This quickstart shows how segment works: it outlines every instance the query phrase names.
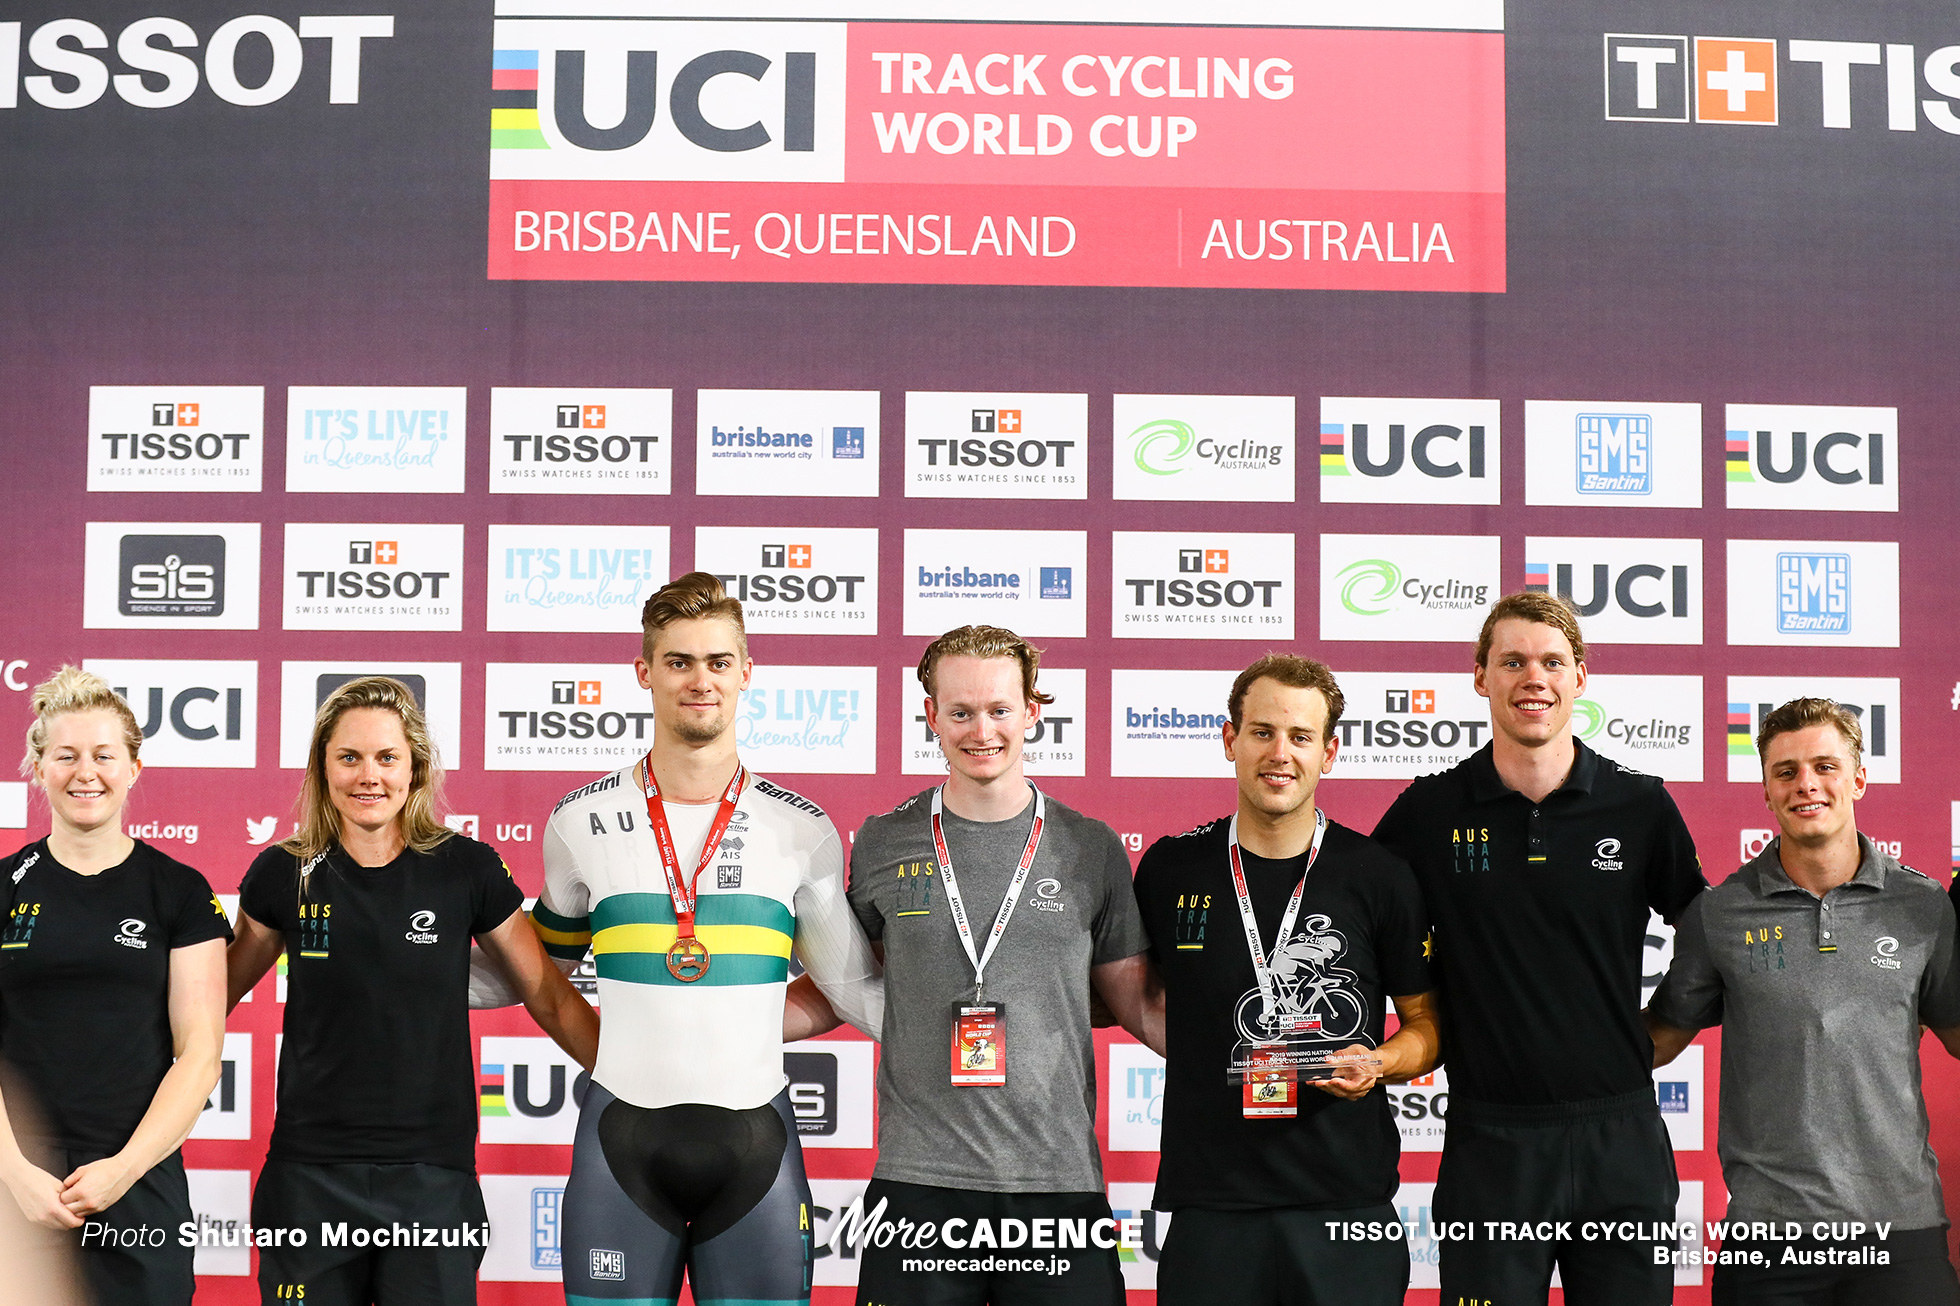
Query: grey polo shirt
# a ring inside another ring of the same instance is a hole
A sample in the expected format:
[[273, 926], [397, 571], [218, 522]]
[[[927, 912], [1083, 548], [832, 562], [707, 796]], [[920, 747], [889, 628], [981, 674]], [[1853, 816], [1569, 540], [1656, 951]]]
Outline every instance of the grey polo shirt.
[[1879, 851], [1861, 834], [1862, 861], [1854, 877], [1820, 899], [1791, 882], [1779, 863], [1780, 840], [1690, 906], [1677, 922], [1674, 963], [1649, 1007], [1659, 1021], [1682, 1030], [1722, 1025], [1719, 1153], [1730, 1195], [1731, 1220], [1886, 1220], [1902, 1231], [1946, 1225], [1936, 1158], [1929, 1144], [1919, 1058], [1920, 1026], [1960, 1025], [1960, 974], [1956, 974], [1954, 913], [1939, 884]]

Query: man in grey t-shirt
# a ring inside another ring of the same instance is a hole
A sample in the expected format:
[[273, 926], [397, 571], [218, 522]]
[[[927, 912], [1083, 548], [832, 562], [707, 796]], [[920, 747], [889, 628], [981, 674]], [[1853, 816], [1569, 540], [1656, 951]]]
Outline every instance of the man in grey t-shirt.
[[1725, 1240], [1714, 1274], [1715, 1303], [1887, 1301], [1932, 1306], [1960, 1304], [1960, 1284], [1947, 1257], [1943, 1200], [1920, 1083], [1919, 1043], [1923, 1024], [1960, 1057], [1960, 988], [1953, 913], [1938, 884], [1889, 857], [1856, 831], [1853, 806], [1866, 789], [1860, 724], [1848, 710], [1826, 699], [1796, 699], [1767, 714], [1758, 735], [1765, 799], [1781, 831], [1767, 850], [1692, 904], [1678, 920], [1674, 963], [1646, 1012], [1658, 1066], [1674, 1058], [1702, 1027], [1722, 1025], [1720, 1143], [1731, 1226], [1774, 1221], [1776, 1242], [1739, 1232]]
[[1037, 792], [1021, 773], [1022, 736], [1039, 718], [1038, 652], [1009, 630], [963, 626], [933, 642], [919, 664], [928, 720], [949, 762], [947, 782], [865, 822], [853, 842], [849, 898], [885, 965], [886, 1007], [879, 1075], [879, 1156], [863, 1209], [900, 1228], [930, 1226], [933, 1236], [875, 1239], [860, 1250], [860, 1306], [1014, 1306], [1018, 1303], [1121, 1306], [1123, 1284], [1093, 1126], [1095, 1092], [1091, 1014], [1092, 987], [1126, 1028], [1143, 1038], [1144, 931], [1133, 899], [1130, 864], [1113, 830]]

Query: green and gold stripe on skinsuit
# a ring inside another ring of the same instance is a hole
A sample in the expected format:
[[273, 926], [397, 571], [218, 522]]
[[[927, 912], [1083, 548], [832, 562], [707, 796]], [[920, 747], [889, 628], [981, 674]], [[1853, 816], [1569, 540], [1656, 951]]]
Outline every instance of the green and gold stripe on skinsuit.
[[[695, 924], [696, 935], [710, 953], [709, 971], [695, 983], [701, 985], [755, 985], [787, 982], [795, 919], [788, 907], [773, 898], [747, 894], [717, 894], [699, 899]], [[592, 906], [592, 942], [599, 978], [646, 984], [682, 985], [667, 968], [666, 956], [678, 933], [671, 897], [666, 894], [632, 893], [609, 896]]]
[[531, 914], [532, 924], [548, 955], [556, 959], [580, 961], [592, 944], [592, 934], [589, 917], [565, 917], [551, 911], [540, 902], [534, 905]]

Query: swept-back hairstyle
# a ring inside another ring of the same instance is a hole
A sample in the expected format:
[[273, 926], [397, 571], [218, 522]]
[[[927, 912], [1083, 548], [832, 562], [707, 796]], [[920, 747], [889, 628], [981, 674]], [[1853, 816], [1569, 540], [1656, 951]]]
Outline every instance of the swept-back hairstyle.
[[31, 697], [31, 709], [36, 717], [26, 733], [26, 751], [21, 764], [21, 774], [30, 777], [44, 753], [51, 719], [65, 714], [96, 710], [109, 710], [120, 719], [129, 756], [133, 760], [138, 758], [143, 737], [134, 713], [125, 700], [99, 675], [65, 663], [52, 676], [34, 687]]
[[1575, 662], [1584, 663], [1587, 657], [1586, 645], [1580, 630], [1576, 611], [1563, 597], [1539, 591], [1523, 591], [1503, 596], [1492, 606], [1483, 623], [1478, 639], [1475, 666], [1487, 667], [1495, 628], [1500, 621], [1513, 618], [1550, 626], [1562, 632], [1567, 638]]
[[437, 817], [442, 787], [442, 769], [423, 713], [409, 688], [397, 679], [373, 675], [350, 681], [331, 694], [317, 711], [298, 808], [298, 831], [279, 845], [307, 864], [341, 840], [341, 818], [331, 800], [326, 775], [326, 753], [336, 726], [348, 711], [371, 707], [391, 712], [399, 718], [411, 755], [410, 791], [397, 820], [407, 846], [426, 853], [454, 835]]
[[1854, 768], [1862, 765], [1863, 735], [1861, 723], [1857, 715], [1834, 700], [1812, 697], [1789, 700], [1766, 714], [1759, 729], [1756, 742], [1759, 760], [1766, 772], [1768, 744], [1779, 735], [1825, 725], [1834, 727], [1846, 743]]
[[979, 658], [1005, 657], [1015, 659], [1020, 669], [1024, 696], [1027, 702], [1046, 705], [1053, 702], [1053, 696], [1039, 690], [1036, 684], [1041, 651], [1011, 630], [987, 625], [968, 625], [948, 631], [929, 644], [920, 660], [917, 675], [928, 696], [936, 698], [936, 673], [939, 660], [952, 656], [969, 656]]
[[651, 664], [658, 632], [675, 621], [710, 617], [725, 619], [733, 625], [737, 636], [737, 652], [746, 658], [746, 635], [741, 602], [728, 595], [720, 578], [709, 573], [697, 571], [678, 577], [656, 591], [644, 604], [642, 614], [643, 642], [642, 657]]
[[1332, 672], [1321, 662], [1293, 654], [1269, 653], [1256, 661], [1237, 676], [1228, 695], [1228, 715], [1235, 730], [1242, 728], [1244, 701], [1252, 685], [1259, 680], [1269, 678], [1284, 686], [1300, 689], [1316, 689], [1322, 692], [1327, 708], [1323, 739], [1331, 737], [1345, 710], [1345, 699]]

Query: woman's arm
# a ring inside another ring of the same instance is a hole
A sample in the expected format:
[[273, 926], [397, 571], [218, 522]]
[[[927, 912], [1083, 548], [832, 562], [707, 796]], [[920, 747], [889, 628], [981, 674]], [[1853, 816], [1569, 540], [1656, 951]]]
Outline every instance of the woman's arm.
[[252, 990], [285, 948], [283, 933], [262, 924], [241, 909], [238, 916], [234, 940], [224, 954], [227, 994], [226, 1009], [227, 1013], [239, 1003], [244, 995]]
[[118, 1153], [80, 1167], [64, 1180], [60, 1201], [76, 1218], [96, 1214], [114, 1205], [148, 1170], [178, 1149], [195, 1124], [219, 1078], [225, 1018], [226, 950], [222, 939], [212, 939], [170, 951], [168, 1008], [175, 1060], [159, 1086], [149, 1108], [129, 1140]]
[[21, 1151], [10, 1121], [4, 1100], [0, 1098], [0, 1180], [4, 1181], [21, 1211], [32, 1223], [54, 1229], [77, 1228], [84, 1222], [61, 1203], [63, 1181], [34, 1164]]
[[570, 1056], [590, 1073], [596, 1061], [600, 1020], [594, 1010], [547, 955], [524, 912], [520, 908], [493, 930], [476, 938], [483, 951], [502, 973], [537, 1024]]

